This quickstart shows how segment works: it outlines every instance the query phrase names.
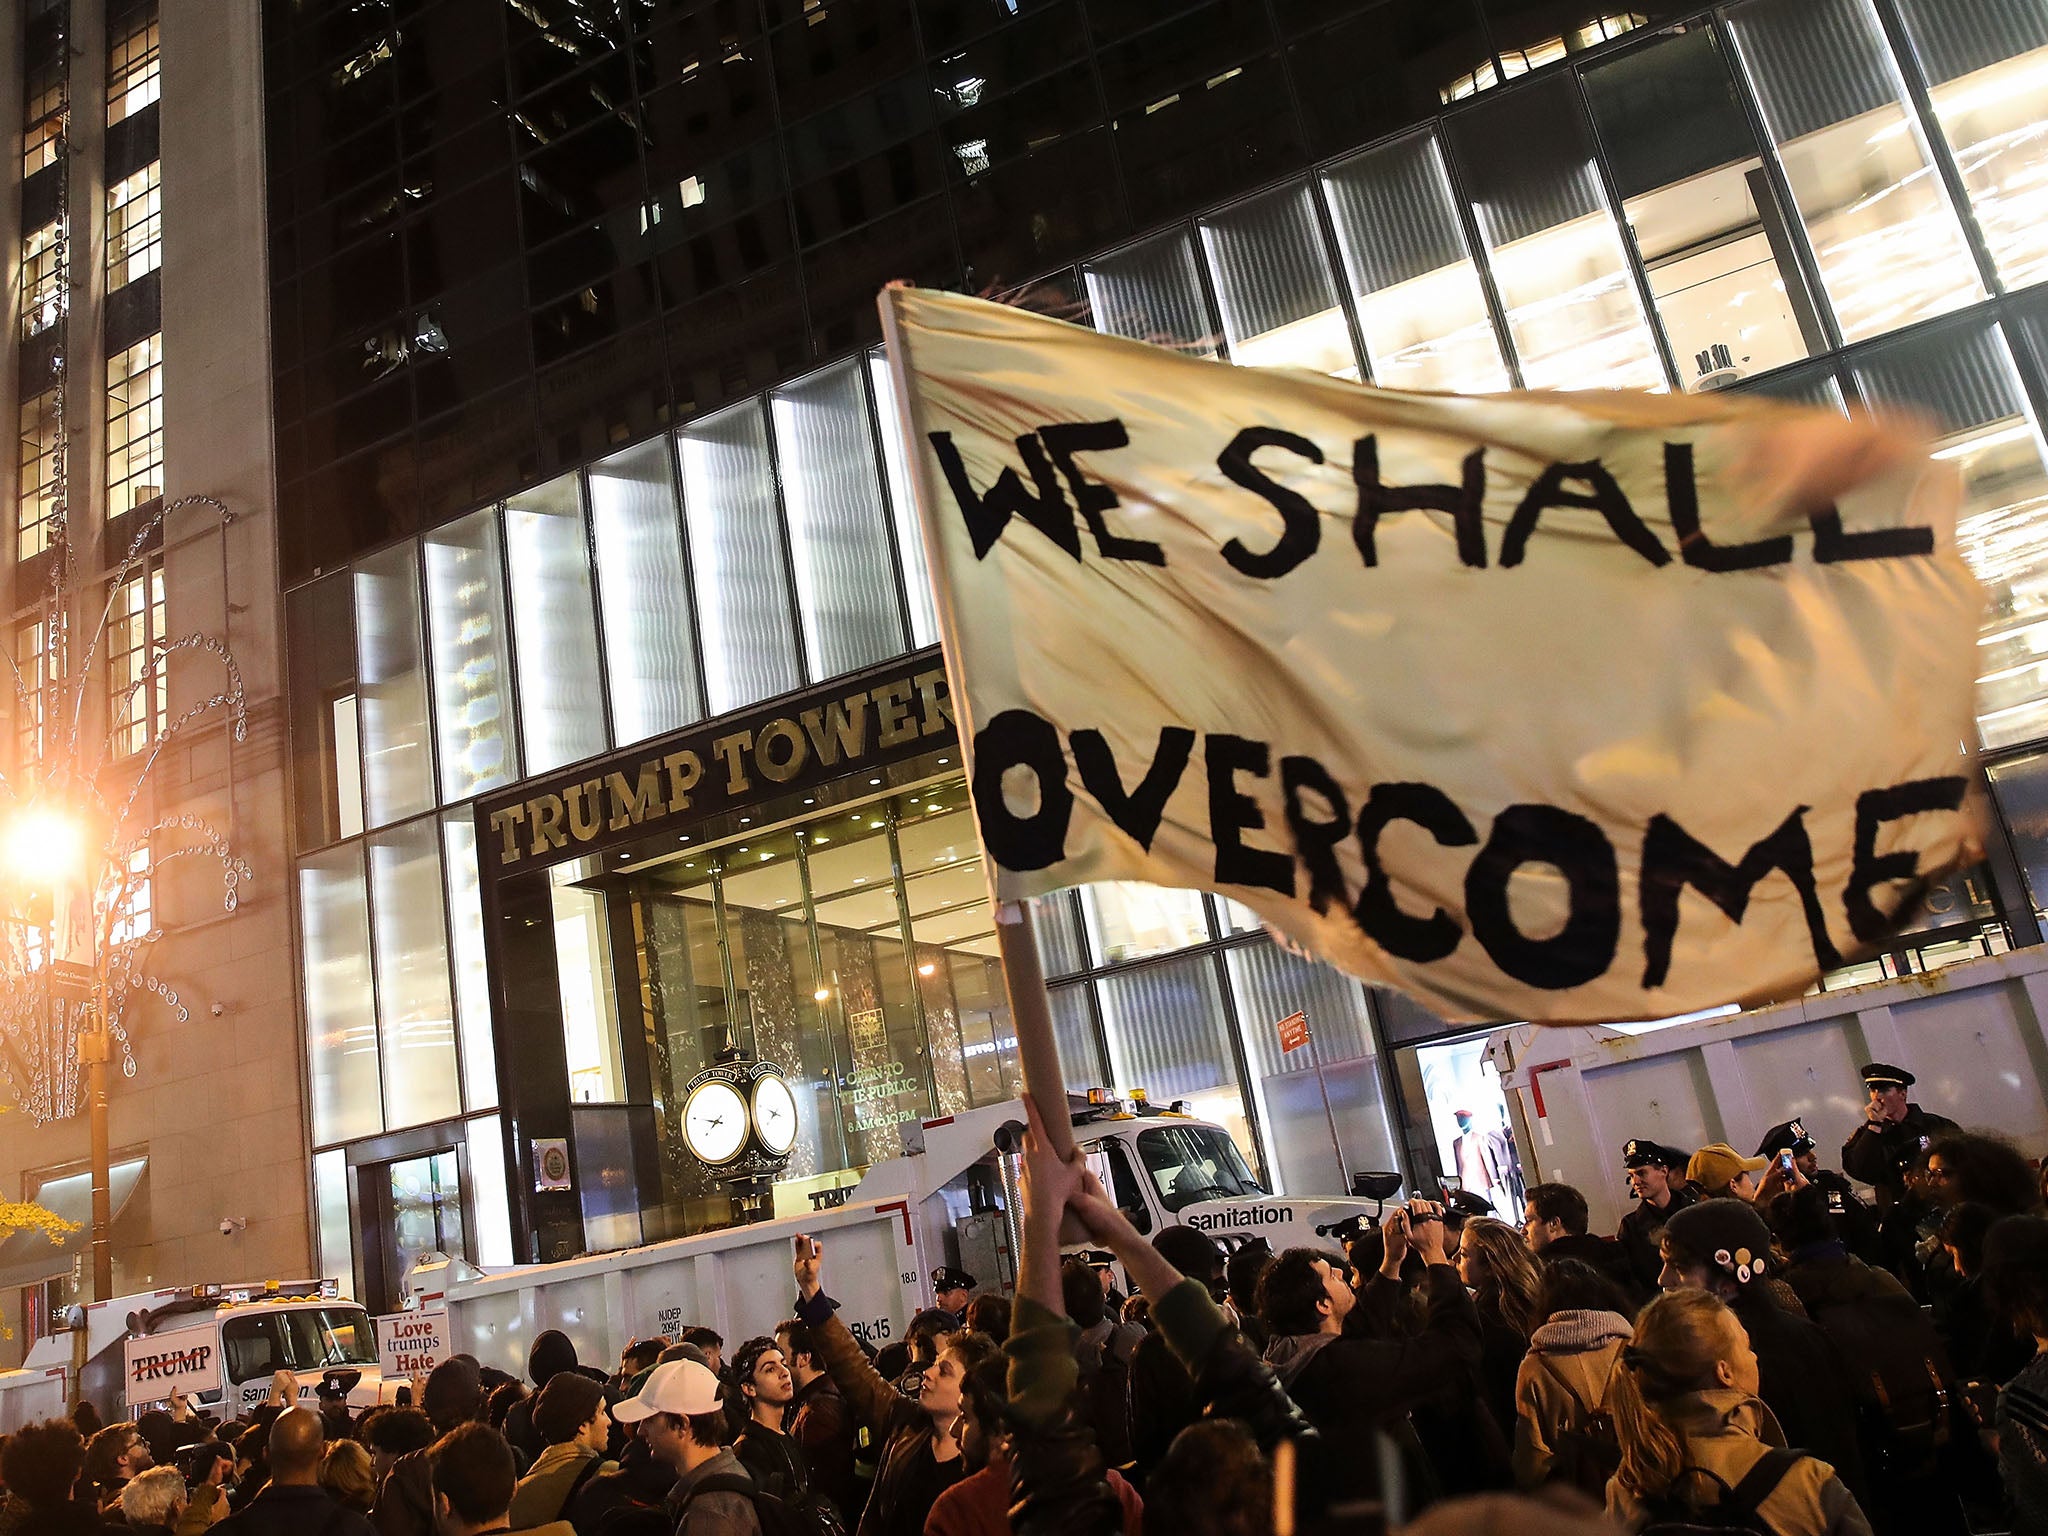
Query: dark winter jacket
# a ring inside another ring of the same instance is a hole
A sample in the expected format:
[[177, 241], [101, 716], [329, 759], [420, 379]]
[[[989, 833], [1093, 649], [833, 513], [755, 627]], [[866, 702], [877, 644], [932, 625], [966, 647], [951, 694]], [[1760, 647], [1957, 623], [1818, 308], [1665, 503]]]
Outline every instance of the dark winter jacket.
[[1615, 1239], [1631, 1280], [1627, 1293], [1632, 1297], [1656, 1293], [1662, 1268], [1661, 1235], [1665, 1223], [1672, 1214], [1699, 1202], [1704, 1194], [1697, 1185], [1687, 1182], [1672, 1190], [1670, 1203], [1661, 1208], [1642, 1200], [1622, 1217]]
[[855, 1479], [855, 1431], [846, 1399], [827, 1373], [796, 1389], [788, 1421], [789, 1432], [801, 1446], [812, 1489], [832, 1502], [851, 1527], [860, 1511], [863, 1490]]
[[1583, 1232], [1552, 1239], [1535, 1255], [1541, 1263], [1571, 1258], [1585, 1262], [1612, 1281], [1628, 1295], [1639, 1290], [1631, 1263], [1625, 1251], [1616, 1239]]
[[1319, 1334], [1275, 1335], [1264, 1354], [1280, 1383], [1333, 1451], [1335, 1492], [1339, 1498], [1379, 1497], [1378, 1458], [1371, 1453], [1375, 1431], [1389, 1434], [1403, 1452], [1417, 1484], [1412, 1506], [1419, 1506], [1434, 1489], [1406, 1414], [1412, 1405], [1440, 1391], [1447, 1377], [1474, 1376], [1480, 1359], [1480, 1324], [1474, 1305], [1451, 1265], [1430, 1265], [1424, 1286], [1425, 1316], [1419, 1333], [1375, 1339]]
[[1880, 1128], [1865, 1121], [1842, 1147], [1842, 1168], [1849, 1176], [1886, 1191], [1895, 1199], [1903, 1197], [1905, 1174], [1938, 1134], [1959, 1129], [1955, 1121], [1923, 1111], [1916, 1103], [1909, 1103], [1904, 1118], [1896, 1122], [1887, 1122]]
[[1758, 1362], [1760, 1383], [1757, 1396], [1772, 1412], [1784, 1432], [1787, 1445], [1810, 1453], [1830, 1465], [1861, 1503], [1868, 1490], [1859, 1443], [1855, 1392], [1845, 1363], [1827, 1334], [1816, 1323], [1788, 1312], [1754, 1287], [1747, 1287], [1731, 1306], [1743, 1325]]
[[373, 1528], [365, 1517], [341, 1505], [321, 1487], [300, 1485], [282, 1486], [272, 1482], [239, 1513], [229, 1516], [211, 1529], [220, 1536], [373, 1536]]
[[[866, 1425], [880, 1450], [876, 1476], [857, 1528], [857, 1536], [919, 1536], [930, 1508], [948, 1479], [926, 1477], [935, 1433], [930, 1417], [915, 1400], [907, 1399], [872, 1364], [854, 1336], [836, 1316], [836, 1304], [821, 1292], [796, 1307], [799, 1318], [811, 1327], [826, 1368], [843, 1395], [856, 1420]], [[965, 1476], [965, 1463], [956, 1463], [959, 1476]]]
[[1200, 1417], [1200, 1404], [1193, 1379], [1162, 1334], [1154, 1330], [1139, 1341], [1131, 1361], [1127, 1403], [1127, 1434], [1132, 1456], [1140, 1474], [1148, 1474], [1165, 1455], [1177, 1433]]
[[564, 1512], [578, 1536], [595, 1536], [608, 1517], [621, 1510], [634, 1509], [659, 1512], [676, 1481], [673, 1471], [652, 1457], [644, 1440], [636, 1438], [629, 1442], [620, 1459], [618, 1471], [593, 1476], [570, 1500]]

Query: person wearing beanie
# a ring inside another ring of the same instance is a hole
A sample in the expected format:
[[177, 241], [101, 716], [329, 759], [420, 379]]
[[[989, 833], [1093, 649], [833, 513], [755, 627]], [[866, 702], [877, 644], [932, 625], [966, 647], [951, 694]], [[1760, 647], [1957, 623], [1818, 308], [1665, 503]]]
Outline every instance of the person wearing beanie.
[[[372, 1517], [381, 1536], [435, 1536], [433, 1485], [426, 1449], [400, 1456], [383, 1479]], [[438, 1438], [483, 1417], [485, 1406], [480, 1369], [472, 1356], [455, 1355], [433, 1368], [420, 1394], [420, 1405]]]
[[591, 1478], [617, 1468], [604, 1454], [610, 1437], [611, 1421], [604, 1402], [604, 1387], [575, 1370], [559, 1370], [533, 1398], [532, 1424], [547, 1443], [527, 1474], [519, 1480], [510, 1508], [510, 1526], [514, 1531], [533, 1528], [561, 1518], [574, 1494]]
[[1756, 1395], [1777, 1418], [1788, 1444], [1799, 1447], [1829, 1463], [1861, 1502], [1868, 1495], [1855, 1410], [1857, 1398], [1849, 1368], [1827, 1333], [1797, 1310], [1798, 1300], [1781, 1278], [1782, 1263], [1772, 1249], [1770, 1228], [1749, 1200], [1713, 1197], [1670, 1216], [1661, 1238], [1664, 1263], [1659, 1279], [1661, 1290], [1703, 1289], [1726, 1303], [1742, 1324], [1758, 1362], [1760, 1384]]
[[560, 1373], [589, 1374], [582, 1371], [573, 1342], [560, 1330], [548, 1329], [536, 1336], [529, 1352], [527, 1374], [532, 1386], [532, 1395], [510, 1407], [501, 1429], [524, 1465], [530, 1465], [546, 1451], [549, 1443], [536, 1427], [533, 1420], [539, 1393]]

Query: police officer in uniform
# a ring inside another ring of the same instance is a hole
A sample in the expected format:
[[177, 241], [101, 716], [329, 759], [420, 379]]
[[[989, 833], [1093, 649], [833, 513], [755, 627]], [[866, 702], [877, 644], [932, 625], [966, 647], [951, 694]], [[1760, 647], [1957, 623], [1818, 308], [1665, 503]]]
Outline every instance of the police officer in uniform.
[[1912, 1073], [1891, 1064], [1872, 1061], [1860, 1071], [1869, 1093], [1865, 1121], [1844, 1144], [1841, 1163], [1847, 1175], [1872, 1185], [1876, 1191], [1883, 1262], [1920, 1300], [1927, 1300], [1926, 1281], [1914, 1249], [1923, 1204], [1907, 1191], [1906, 1175], [1940, 1133], [1959, 1129], [1955, 1122], [1925, 1111], [1907, 1098], [1907, 1091], [1916, 1081]]
[[1796, 1118], [1770, 1128], [1759, 1145], [1756, 1155], [1776, 1161], [1789, 1152], [1800, 1176], [1826, 1193], [1827, 1208], [1848, 1251], [1868, 1264], [1885, 1267], [1885, 1257], [1876, 1214], [1856, 1193], [1848, 1178], [1819, 1164], [1816, 1143], [1804, 1129], [1802, 1119]]
[[1684, 1172], [1691, 1154], [1644, 1138], [1632, 1138], [1624, 1144], [1623, 1157], [1632, 1194], [1640, 1203], [1623, 1217], [1616, 1235], [1630, 1274], [1643, 1293], [1655, 1293], [1662, 1264], [1660, 1240], [1664, 1223], [1672, 1213], [1697, 1203], [1703, 1197], [1699, 1188], [1686, 1180]]
[[953, 1265], [941, 1265], [930, 1273], [936, 1309], [952, 1314], [956, 1327], [964, 1326], [964, 1310], [976, 1283], [975, 1276]]

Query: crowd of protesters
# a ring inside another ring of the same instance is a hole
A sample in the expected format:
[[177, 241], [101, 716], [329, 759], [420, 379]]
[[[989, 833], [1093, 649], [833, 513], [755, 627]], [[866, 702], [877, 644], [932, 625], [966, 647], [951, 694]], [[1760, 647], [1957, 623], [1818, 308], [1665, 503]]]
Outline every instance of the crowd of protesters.
[[556, 1330], [534, 1340], [523, 1381], [459, 1355], [435, 1368], [412, 1403], [351, 1413], [338, 1389], [306, 1406], [283, 1372], [264, 1407], [219, 1423], [185, 1403], [102, 1427], [90, 1409], [20, 1430], [0, 1446], [0, 1536], [84, 1535], [123, 1525], [142, 1536], [832, 1536], [1239, 1536], [1384, 1530], [1673, 1533], [1710, 1527], [1795, 1536], [2048, 1534], [2048, 1227], [2041, 1170], [1999, 1138], [1966, 1133], [1910, 1103], [1911, 1074], [1873, 1062], [1868, 1115], [1841, 1160], [1875, 1196], [1868, 1205], [1796, 1120], [1773, 1129], [1752, 1157], [1720, 1143], [1689, 1152], [1638, 1137], [1621, 1150], [1636, 1205], [1613, 1238], [1590, 1235], [1584, 1194], [1556, 1182], [1529, 1187], [1521, 1211], [1497, 1213], [1468, 1193], [1411, 1202], [1351, 1231], [1343, 1249], [1233, 1247], [1182, 1225], [1142, 1238], [1080, 1160], [1057, 1157], [1036, 1122], [1025, 1142], [1023, 1240], [1014, 1299], [982, 1292], [958, 1269], [934, 1273], [935, 1306], [879, 1358], [838, 1318], [822, 1244], [797, 1239], [789, 1319], [733, 1348], [707, 1327], [635, 1342], [602, 1369]]

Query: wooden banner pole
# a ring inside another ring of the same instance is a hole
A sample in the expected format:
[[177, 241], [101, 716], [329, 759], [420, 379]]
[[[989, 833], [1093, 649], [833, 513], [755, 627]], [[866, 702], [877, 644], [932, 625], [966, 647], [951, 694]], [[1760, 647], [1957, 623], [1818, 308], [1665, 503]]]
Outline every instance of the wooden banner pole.
[[1015, 1028], [1026, 1093], [1034, 1100], [1053, 1147], [1063, 1157], [1070, 1155], [1074, 1146], [1071, 1119], [1041, 965], [1028, 909], [1023, 902], [993, 900], [999, 950]]

